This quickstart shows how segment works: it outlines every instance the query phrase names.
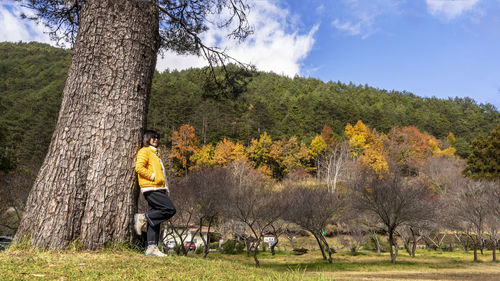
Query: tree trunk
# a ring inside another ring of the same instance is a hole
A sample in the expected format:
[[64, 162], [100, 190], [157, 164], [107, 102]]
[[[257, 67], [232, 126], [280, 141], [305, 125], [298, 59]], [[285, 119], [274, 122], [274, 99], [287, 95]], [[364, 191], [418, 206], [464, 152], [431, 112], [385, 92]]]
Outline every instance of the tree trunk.
[[395, 264], [396, 263], [397, 251], [398, 251], [396, 247], [397, 247], [394, 241], [393, 232], [394, 231], [389, 231], [389, 241], [390, 249], [391, 263]]
[[251, 244], [250, 237], [246, 238], [245, 237], [245, 242], [247, 257], [250, 257], [251, 248]]
[[473, 249], [474, 260], [475, 262], [478, 261], [477, 252], [477, 245], [474, 244]]
[[287, 235], [288, 241], [289, 239], [289, 244], [292, 251], [293, 251], [294, 247], [294, 243], [293, 242], [294, 236], [292, 235]]
[[256, 266], [256, 267], [260, 267], [260, 263], [257, 257], [258, 249], [258, 247], [260, 243], [260, 239], [259, 239], [255, 242], [255, 246], [253, 250], [253, 256]]
[[98, 249], [110, 241], [132, 241], [132, 219], [137, 207], [137, 192], [134, 169], [135, 156], [140, 144], [141, 132], [146, 123], [147, 108], [158, 47], [158, 11], [153, 1], [126, 0], [118, 1], [88, 1], [82, 7], [81, 20], [65, 87], [58, 119], [48, 152], [27, 201], [25, 214], [16, 235], [16, 242], [25, 237], [30, 237], [32, 246], [55, 249], [65, 248], [72, 240], [80, 239], [86, 249]]
[[416, 249], [418, 240], [416, 239], [414, 239], [411, 252], [411, 257], [414, 258], [415, 256]]
[[324, 244], [329, 256], [328, 257], [328, 262], [331, 264], [333, 262], [332, 257], [332, 250], [327, 242], [325, 238], [322, 234], [319, 234], [321, 239], [322, 242], [323, 240], [323, 244]]
[[498, 241], [496, 240], [493, 241], [492, 257], [492, 261], [495, 262], [496, 260], [496, 249], [498, 246]]
[[275, 240], [270, 247], [270, 251], [271, 251], [273, 257], [275, 254], [275, 248], [278, 244], [279, 242], [278, 235], [273, 236], [275, 237]]
[[324, 249], [323, 245], [318, 236], [318, 235], [315, 234], [317, 233], [312, 232], [317, 241], [317, 242], [319, 246], [324, 260], [328, 260], [327, 259]]
[[377, 234], [373, 234], [372, 238], [375, 242], [377, 250], [377, 255], [380, 256], [381, 254], [381, 250], [380, 243], [378, 239]]

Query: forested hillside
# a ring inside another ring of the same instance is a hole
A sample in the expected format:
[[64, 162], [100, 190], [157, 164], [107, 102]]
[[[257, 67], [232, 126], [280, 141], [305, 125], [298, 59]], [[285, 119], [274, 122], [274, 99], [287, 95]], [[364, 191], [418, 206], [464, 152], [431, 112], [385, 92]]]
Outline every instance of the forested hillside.
[[[413, 125], [438, 138], [445, 138], [451, 131], [456, 137], [457, 154], [463, 157], [468, 155], [470, 141], [479, 134], [487, 135], [500, 121], [500, 114], [491, 104], [479, 105], [469, 98], [442, 99], [418, 97], [410, 93], [383, 90], [364, 85], [346, 84], [342, 82], [324, 82], [316, 79], [298, 77], [290, 78], [271, 73], [258, 72], [250, 75], [246, 73], [234, 83], [225, 83], [222, 88], [207, 80], [207, 71], [200, 69], [155, 73], [148, 117], [149, 127], [157, 129], [165, 139], [183, 124], [189, 124], [194, 127], [201, 143], [215, 143], [226, 137], [247, 145], [265, 131], [274, 139], [289, 138], [293, 136], [308, 143], [326, 125], [330, 126], [337, 135], [342, 137], [346, 123], [354, 124], [359, 120], [381, 132], [387, 133], [392, 127]], [[45, 155], [57, 117], [71, 52], [38, 43], [0, 43], [0, 146], [3, 171], [33, 163], [40, 163]]]

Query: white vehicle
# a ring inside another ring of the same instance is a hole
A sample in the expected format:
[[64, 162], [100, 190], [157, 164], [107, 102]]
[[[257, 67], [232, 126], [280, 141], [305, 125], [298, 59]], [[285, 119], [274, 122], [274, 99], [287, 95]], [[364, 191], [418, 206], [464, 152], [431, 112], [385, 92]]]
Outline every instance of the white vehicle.
[[175, 240], [168, 240], [166, 243], [167, 250], [168, 249], [174, 249], [174, 248], [176, 245], [177, 244]]

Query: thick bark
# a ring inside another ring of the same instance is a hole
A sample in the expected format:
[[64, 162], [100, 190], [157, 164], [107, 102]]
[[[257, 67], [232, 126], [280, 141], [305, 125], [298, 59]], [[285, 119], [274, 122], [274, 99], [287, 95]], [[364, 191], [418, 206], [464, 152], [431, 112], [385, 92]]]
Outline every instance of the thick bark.
[[132, 241], [132, 219], [137, 207], [137, 193], [134, 169], [135, 155], [140, 143], [141, 132], [146, 123], [147, 108], [158, 47], [158, 13], [153, 1], [127, 0], [117, 1], [110, 0], [106, 1], [88, 0], [83, 7], [79, 29], [73, 52], [73, 56], [64, 90], [57, 125], [47, 154], [28, 199], [24, 216], [16, 236], [17, 241], [28, 235], [33, 246], [60, 249], [79, 238], [86, 249], [98, 249], [110, 241]]

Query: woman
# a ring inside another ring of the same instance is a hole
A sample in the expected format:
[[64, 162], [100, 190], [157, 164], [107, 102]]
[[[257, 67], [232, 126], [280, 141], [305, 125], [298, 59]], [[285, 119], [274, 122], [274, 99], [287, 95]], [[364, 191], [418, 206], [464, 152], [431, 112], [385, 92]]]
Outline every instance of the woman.
[[151, 256], [162, 257], [167, 255], [158, 250], [158, 244], [160, 232], [160, 227], [161, 223], [171, 218], [176, 213], [176, 209], [167, 195], [168, 189], [164, 166], [158, 154], [158, 146], [159, 136], [154, 130], [146, 130], [143, 136], [142, 147], [138, 152], [135, 169], [138, 175], [138, 180], [141, 192], [148, 203], [148, 212], [145, 214], [136, 214], [134, 217], [134, 228], [137, 234], [140, 235], [143, 227], [147, 224], [147, 247], [145, 253], [146, 256]]

